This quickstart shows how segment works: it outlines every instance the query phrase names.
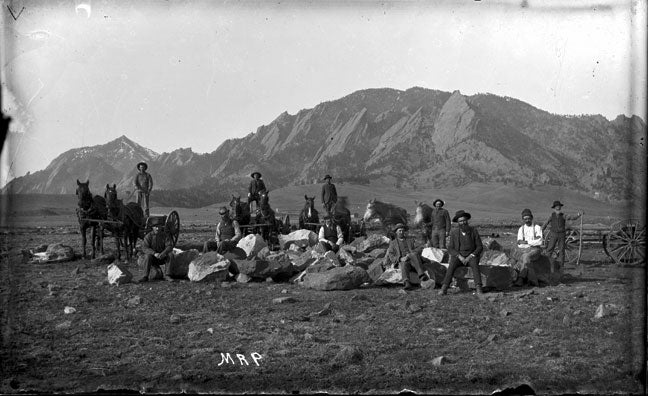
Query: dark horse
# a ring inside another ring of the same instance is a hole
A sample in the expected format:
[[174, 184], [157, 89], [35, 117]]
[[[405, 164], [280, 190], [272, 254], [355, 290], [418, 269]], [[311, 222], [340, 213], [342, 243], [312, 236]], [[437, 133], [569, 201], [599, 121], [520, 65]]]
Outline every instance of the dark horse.
[[378, 201], [374, 198], [368, 202], [366, 211], [363, 218], [364, 218], [365, 223], [374, 218], [379, 218], [384, 227], [388, 229], [390, 225], [394, 225], [400, 222], [407, 226], [408, 220], [408, 215], [406, 210], [395, 205]]
[[306, 195], [304, 196], [306, 201], [304, 207], [300, 213], [299, 220], [299, 229], [305, 229], [317, 232], [317, 225], [312, 223], [319, 223], [319, 215], [317, 210], [315, 209], [314, 204], [315, 197], [309, 197]]
[[255, 233], [260, 234], [266, 242], [270, 242], [270, 238], [276, 238], [281, 228], [281, 224], [277, 219], [274, 211], [269, 204], [269, 192], [264, 191], [260, 193], [259, 202], [259, 206], [256, 212], [255, 219], [255, 224], [264, 224], [264, 226], [255, 227]]
[[431, 243], [431, 236], [432, 228], [431, 223], [432, 219], [431, 217], [433, 209], [432, 207], [424, 203], [417, 203], [416, 212], [414, 223], [415, 225], [421, 227], [422, 231], [423, 239], [425, 243]]
[[91, 258], [95, 258], [97, 248], [103, 255], [103, 233], [101, 225], [94, 220], [106, 220], [107, 214], [105, 199], [98, 195], [93, 196], [89, 189], [89, 180], [82, 184], [77, 178], [77, 185], [76, 194], [78, 198], [78, 207], [76, 211], [80, 227], [80, 232], [82, 237], [83, 257], [86, 258], [86, 247], [87, 241], [86, 232], [88, 228], [91, 228], [92, 253]]
[[251, 216], [250, 211], [250, 207], [249, 203], [245, 202], [241, 202], [240, 196], [236, 197], [232, 194], [232, 199], [229, 204], [232, 209], [234, 215], [233, 218], [238, 221], [239, 225], [245, 225], [250, 224]]
[[[124, 205], [122, 200], [117, 199], [117, 192], [115, 183], [112, 187], [107, 184], [104, 196], [106, 201], [106, 206], [108, 210], [108, 219], [118, 223], [113, 227], [119, 241], [119, 236], [123, 236], [124, 247], [126, 255], [126, 259], [130, 261], [134, 254], [137, 240], [139, 236], [139, 230], [143, 227], [144, 221], [144, 214], [140, 205], [134, 202], [130, 202]], [[120, 245], [117, 241], [117, 258], [120, 259]]]
[[351, 215], [350, 211], [347, 207], [347, 198], [343, 196], [340, 196], [330, 212], [326, 212], [330, 215], [334, 222], [340, 226], [344, 235], [344, 241], [347, 243], [351, 242], [351, 235], [350, 231], [351, 225]]

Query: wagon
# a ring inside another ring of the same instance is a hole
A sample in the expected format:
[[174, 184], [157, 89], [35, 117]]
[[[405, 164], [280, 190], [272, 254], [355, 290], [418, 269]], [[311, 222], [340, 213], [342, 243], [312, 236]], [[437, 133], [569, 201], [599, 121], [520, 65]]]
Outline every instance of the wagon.
[[180, 229], [180, 220], [178, 212], [175, 210], [173, 210], [166, 215], [156, 214], [150, 215], [146, 217], [143, 226], [140, 227], [139, 236], [142, 240], [144, 236], [152, 230], [152, 228], [150, 224], [153, 219], [162, 219], [165, 225], [166, 232], [171, 236], [173, 243], [173, 247], [175, 248], [179, 237]]
[[581, 222], [578, 228], [572, 227], [567, 229], [565, 249], [565, 264], [578, 265], [580, 261], [582, 250], [584, 244], [601, 243], [606, 254], [618, 265], [637, 265], [645, 262], [645, 225], [636, 219], [629, 219], [617, 221], [610, 226], [599, 225], [595, 224], [587, 224], [583, 225], [581, 215]]

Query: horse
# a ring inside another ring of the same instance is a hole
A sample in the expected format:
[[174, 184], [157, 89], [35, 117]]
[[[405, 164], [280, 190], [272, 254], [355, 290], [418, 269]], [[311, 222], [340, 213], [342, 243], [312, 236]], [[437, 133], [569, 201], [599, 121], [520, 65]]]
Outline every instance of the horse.
[[351, 235], [350, 231], [351, 225], [351, 213], [347, 206], [347, 198], [343, 196], [339, 197], [337, 201], [330, 212], [327, 212], [334, 222], [340, 226], [342, 230], [344, 237], [344, 241], [347, 243], [351, 242]]
[[417, 203], [416, 212], [414, 223], [417, 226], [421, 227], [422, 231], [422, 236], [425, 243], [431, 243], [431, 236], [432, 228], [430, 224], [432, 220], [431, 216], [433, 209], [432, 207], [424, 203]]
[[76, 194], [78, 198], [78, 206], [76, 211], [80, 227], [80, 232], [82, 237], [83, 257], [87, 259], [86, 250], [87, 239], [86, 234], [88, 228], [91, 228], [91, 233], [92, 251], [91, 258], [95, 258], [97, 249], [103, 254], [103, 231], [101, 226], [95, 220], [106, 220], [107, 214], [105, 203], [105, 199], [98, 195], [93, 196], [89, 189], [89, 179], [84, 184], [77, 179], [77, 185]]
[[363, 218], [366, 223], [373, 218], [378, 218], [386, 229], [391, 225], [394, 225], [400, 223], [407, 225], [408, 221], [408, 215], [406, 210], [402, 208], [392, 204], [379, 201], [374, 198], [368, 202], [366, 210]]
[[255, 224], [265, 224], [265, 226], [260, 226], [255, 228], [255, 233], [260, 234], [267, 243], [274, 234], [275, 237], [278, 233], [281, 226], [276, 218], [274, 210], [269, 207], [271, 206], [267, 202], [263, 205], [260, 205], [256, 213], [255, 220]]
[[[116, 235], [118, 242], [120, 234], [124, 239], [124, 246], [127, 262], [134, 256], [136, 242], [139, 236], [139, 231], [144, 222], [144, 213], [140, 205], [134, 202], [130, 202], [124, 205], [122, 200], [117, 199], [117, 192], [115, 183], [112, 187], [107, 184], [104, 196], [106, 201], [106, 206], [108, 210], [108, 219], [120, 223], [113, 226], [113, 231]], [[117, 241], [117, 259], [120, 260], [120, 245]]]
[[[299, 229], [305, 229], [317, 232], [317, 225], [313, 224], [312, 223], [319, 223], [319, 215], [317, 210], [315, 209], [314, 204], [315, 196], [311, 197], [305, 196], [305, 204], [303, 209], [301, 210], [299, 218]], [[310, 223], [312, 224], [306, 224]]]
[[245, 225], [250, 224], [251, 216], [250, 211], [250, 207], [249, 203], [241, 202], [240, 195], [236, 197], [232, 194], [232, 198], [229, 204], [234, 214], [233, 218], [240, 224]]
[[263, 190], [259, 192], [259, 199], [257, 207], [257, 213], [259, 212], [262, 206], [268, 206], [269, 208], [269, 191], [265, 190]]

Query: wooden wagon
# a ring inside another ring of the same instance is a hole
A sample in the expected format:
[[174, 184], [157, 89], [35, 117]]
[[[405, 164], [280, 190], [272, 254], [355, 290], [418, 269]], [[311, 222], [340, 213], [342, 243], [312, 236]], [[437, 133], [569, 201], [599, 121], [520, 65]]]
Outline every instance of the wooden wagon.
[[574, 227], [568, 228], [566, 236], [565, 253], [565, 264], [578, 265], [581, 257], [583, 245], [588, 244], [596, 244], [601, 243], [606, 254], [618, 265], [637, 265], [645, 262], [645, 225], [636, 219], [629, 219], [617, 221], [610, 226], [595, 224], [583, 224], [581, 215], [581, 222], [579, 227]]
[[[177, 210], [173, 210], [166, 215], [160, 214], [152, 214], [145, 218], [143, 224], [138, 224], [139, 228], [139, 238], [143, 239], [145, 235], [152, 230], [152, 226], [150, 225], [154, 219], [162, 219], [162, 221], [165, 225], [166, 232], [171, 236], [173, 243], [173, 247], [175, 247], [179, 238], [180, 228], [180, 219]], [[93, 218], [92, 222], [99, 224], [102, 234], [104, 230], [104, 224], [113, 224], [121, 226], [123, 222], [112, 220], [94, 220]]]

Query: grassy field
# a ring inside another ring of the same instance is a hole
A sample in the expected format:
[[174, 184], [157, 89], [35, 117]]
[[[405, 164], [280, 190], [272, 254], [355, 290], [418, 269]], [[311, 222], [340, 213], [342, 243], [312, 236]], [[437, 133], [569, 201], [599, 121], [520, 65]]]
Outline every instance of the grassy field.
[[[485, 293], [484, 298], [454, 290], [447, 296], [437, 296], [436, 290], [420, 289], [405, 293], [398, 287], [365, 287], [348, 291], [314, 291], [289, 283], [259, 282], [233, 283], [156, 282], [111, 286], [106, 283], [106, 265], [83, 259], [57, 264], [25, 264], [20, 250], [44, 244], [63, 243], [80, 252], [73, 196], [25, 197], [13, 201], [3, 224], [0, 275], [2, 346], [0, 354], [1, 393], [128, 391], [132, 392], [287, 393], [395, 393], [408, 390], [429, 394], [490, 394], [498, 389], [527, 384], [538, 394], [639, 394], [645, 392], [645, 267], [615, 266], [597, 243], [584, 247], [582, 269], [567, 268], [561, 284], [539, 288], [517, 287], [505, 291]], [[519, 203], [506, 201], [507, 191], [492, 187], [490, 192], [474, 186], [444, 194], [449, 210], [461, 209], [472, 211], [475, 222], [486, 235], [499, 230], [502, 245], [514, 244], [507, 222], [517, 223]], [[178, 246], [198, 246], [212, 235], [218, 205], [199, 209], [178, 209], [182, 226]], [[299, 186], [271, 192], [271, 203], [282, 212], [300, 208], [304, 193], [316, 194]], [[557, 197], [568, 205], [565, 209], [581, 209], [599, 215], [598, 223], [616, 215], [608, 205], [565, 194]], [[414, 199], [433, 201], [434, 193], [408, 196], [385, 190], [376, 198], [413, 208]], [[372, 198], [372, 191], [361, 186], [337, 185], [340, 195], [349, 195], [352, 204]], [[530, 206], [538, 218], [544, 217], [541, 205], [549, 206], [555, 195], [547, 193]], [[129, 268], [137, 278], [143, 269], [131, 262]], [[151, 213], [166, 213], [174, 208], [154, 207]], [[278, 297], [293, 297], [290, 303], [275, 303]], [[77, 312], [66, 315], [64, 307], [73, 307]], [[111, 250], [112, 238], [104, 243]]]

